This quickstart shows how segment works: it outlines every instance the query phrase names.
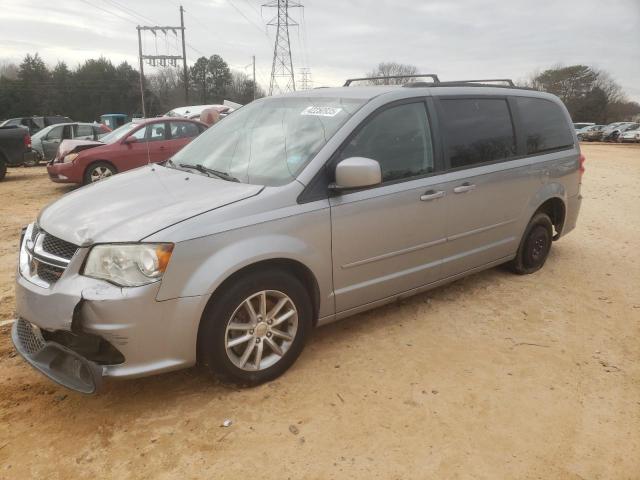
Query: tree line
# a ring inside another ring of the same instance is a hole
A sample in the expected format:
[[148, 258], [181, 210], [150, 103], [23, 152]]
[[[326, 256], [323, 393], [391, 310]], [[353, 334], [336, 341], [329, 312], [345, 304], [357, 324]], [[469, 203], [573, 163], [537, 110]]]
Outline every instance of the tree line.
[[[573, 65], [571, 66], [555, 66], [546, 70], [532, 73], [527, 80], [516, 82], [521, 86], [551, 93], [557, 96], [565, 103], [574, 122], [592, 122], [600, 124], [605, 124], [617, 121], [630, 121], [640, 115], [640, 103], [628, 100], [621, 88], [607, 72], [585, 65]], [[418, 74], [418, 68], [412, 65], [393, 62], [383, 62], [366, 74], [366, 77], [405, 75], [413, 75]], [[414, 80], [410, 78], [391, 79], [373, 80], [368, 84], [405, 84]]]
[[[65, 62], [58, 62], [53, 68], [49, 68], [37, 53], [26, 55], [19, 65], [8, 63], [0, 64], [0, 119], [24, 116], [63, 115], [79, 121], [96, 121], [103, 113], [125, 113], [131, 116], [142, 113], [139, 72], [126, 62], [115, 65], [107, 58], [88, 59], [72, 71]], [[264, 90], [253, 82], [245, 73], [232, 71], [219, 54], [207, 58], [201, 56], [189, 70], [189, 104], [205, 104], [222, 103], [225, 99], [244, 104], [265, 95]], [[179, 106], [185, 106], [184, 76], [179, 68], [166, 67], [145, 75], [145, 104], [148, 117], [157, 115]]]

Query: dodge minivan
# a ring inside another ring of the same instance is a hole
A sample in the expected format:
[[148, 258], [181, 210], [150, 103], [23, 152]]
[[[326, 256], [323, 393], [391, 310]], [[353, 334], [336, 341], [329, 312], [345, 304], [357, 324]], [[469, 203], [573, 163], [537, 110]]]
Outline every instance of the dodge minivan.
[[316, 89], [256, 100], [213, 126], [163, 164], [150, 164], [69, 193], [47, 207], [23, 230], [16, 281], [16, 319], [11, 333], [16, 348], [29, 364], [58, 383], [83, 393], [95, 393], [104, 377], [133, 378], [199, 365], [225, 381], [250, 386], [273, 379], [293, 365], [313, 328], [424, 291], [484, 269], [506, 264], [517, 274], [531, 274], [543, 266], [553, 242], [574, 229], [581, 202], [580, 186], [584, 163], [567, 108], [552, 94], [482, 81], [442, 82], [434, 74], [430, 80], [398, 86], [350, 86]]

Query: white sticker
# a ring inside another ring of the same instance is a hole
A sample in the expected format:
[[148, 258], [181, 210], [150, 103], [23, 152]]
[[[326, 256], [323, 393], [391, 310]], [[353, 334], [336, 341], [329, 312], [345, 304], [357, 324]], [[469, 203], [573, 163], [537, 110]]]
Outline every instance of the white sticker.
[[315, 116], [332, 117], [336, 116], [340, 112], [342, 111], [342, 108], [323, 106], [309, 106], [302, 111], [301, 115]]

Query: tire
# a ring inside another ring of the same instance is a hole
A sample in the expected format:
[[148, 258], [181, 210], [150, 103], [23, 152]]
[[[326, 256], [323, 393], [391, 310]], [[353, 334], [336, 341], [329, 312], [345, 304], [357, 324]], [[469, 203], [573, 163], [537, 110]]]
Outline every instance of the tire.
[[39, 162], [41, 158], [39, 154], [36, 153], [36, 155], [34, 155], [33, 160], [29, 161], [25, 161], [23, 164], [24, 167], [34, 167], [39, 165]]
[[[254, 386], [275, 379], [286, 371], [295, 361], [301, 352], [312, 327], [312, 306], [309, 295], [303, 284], [296, 277], [279, 269], [269, 268], [262, 271], [255, 271], [241, 276], [233, 280], [216, 293], [203, 316], [198, 337], [198, 362], [207, 369], [209, 373], [226, 383], [231, 383], [242, 386]], [[274, 317], [275, 321], [268, 318], [280, 301], [284, 304]], [[247, 300], [257, 314], [252, 322]], [[262, 292], [265, 292], [266, 308], [261, 308]], [[274, 323], [285, 317], [288, 319], [279, 324]], [[284, 332], [290, 340], [280, 335]], [[274, 342], [279, 353], [272, 346]], [[263, 316], [266, 310], [267, 321]]]
[[114, 166], [107, 162], [102, 161], [98, 161], [91, 164], [87, 167], [84, 173], [83, 178], [83, 185], [85, 185], [99, 181], [114, 175], [118, 172], [117, 171]]
[[513, 272], [521, 275], [534, 273], [542, 268], [547, 258], [552, 244], [553, 234], [553, 226], [551, 220], [547, 214], [543, 213], [536, 213], [530, 221], [521, 240], [519, 248], [515, 259], [509, 263], [509, 267]]
[[7, 165], [4, 159], [0, 155], [0, 181], [4, 179], [6, 175], [7, 169]]

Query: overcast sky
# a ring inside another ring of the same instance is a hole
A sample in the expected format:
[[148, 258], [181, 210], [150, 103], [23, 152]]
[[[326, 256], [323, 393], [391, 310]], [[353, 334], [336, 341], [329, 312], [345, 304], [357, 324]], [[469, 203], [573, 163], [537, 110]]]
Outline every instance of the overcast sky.
[[[640, 0], [467, 0], [445, 1], [408, 0], [382, 1], [346, 0], [306, 0], [304, 9], [291, 9], [290, 15], [301, 25], [290, 29], [294, 68], [310, 67], [314, 86], [341, 84], [346, 77], [363, 75], [380, 61], [397, 61], [416, 65], [421, 73], [437, 72], [442, 80], [495, 77], [527, 78], [531, 72], [555, 65], [581, 63], [607, 70], [633, 100], [640, 101]], [[0, 0], [0, 61], [18, 61], [27, 53], [38, 52], [50, 66], [61, 60], [74, 67], [84, 59], [103, 55], [116, 63], [125, 60], [138, 67], [136, 24], [179, 24], [178, 0]], [[184, 0], [188, 62], [202, 55], [219, 54], [235, 69], [250, 73], [251, 55], [257, 55], [257, 81], [267, 87], [275, 32], [264, 25], [275, 15], [274, 9], [260, 7], [267, 0]], [[179, 42], [174, 36], [154, 38], [148, 33], [145, 39], [145, 52], [179, 54]]]

